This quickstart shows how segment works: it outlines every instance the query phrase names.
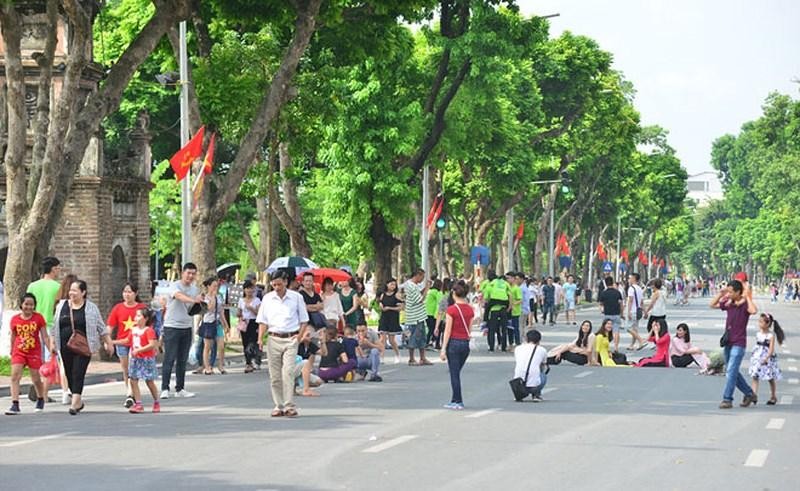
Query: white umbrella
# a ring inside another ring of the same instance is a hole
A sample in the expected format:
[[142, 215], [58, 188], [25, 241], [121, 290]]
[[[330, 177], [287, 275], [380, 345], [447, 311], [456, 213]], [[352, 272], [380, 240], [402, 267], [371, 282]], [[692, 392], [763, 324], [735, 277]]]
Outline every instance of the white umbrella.
[[271, 274], [279, 269], [286, 268], [294, 268], [297, 274], [299, 274], [307, 270], [318, 268], [317, 264], [307, 258], [299, 256], [288, 256], [275, 259], [266, 269], [266, 272]]

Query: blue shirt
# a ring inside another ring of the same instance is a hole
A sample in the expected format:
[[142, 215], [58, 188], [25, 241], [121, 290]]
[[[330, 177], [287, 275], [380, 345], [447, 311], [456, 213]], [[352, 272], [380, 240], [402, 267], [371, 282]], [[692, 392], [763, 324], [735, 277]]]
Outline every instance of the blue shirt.
[[522, 297], [522, 314], [530, 314], [530, 301], [532, 298], [532, 293], [525, 282], [521, 283]]
[[563, 287], [565, 298], [567, 301], [574, 302], [577, 289], [577, 285], [575, 284], [566, 283]]

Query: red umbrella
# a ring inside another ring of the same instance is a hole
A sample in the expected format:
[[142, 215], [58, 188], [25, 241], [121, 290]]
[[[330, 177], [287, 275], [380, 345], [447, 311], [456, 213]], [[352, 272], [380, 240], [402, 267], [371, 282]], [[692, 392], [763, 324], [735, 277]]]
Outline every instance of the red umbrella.
[[314, 284], [321, 284], [325, 278], [330, 278], [335, 282], [351, 280], [351, 275], [344, 270], [332, 268], [313, 268], [297, 276], [297, 281], [302, 281], [303, 274], [310, 273], [314, 275]]

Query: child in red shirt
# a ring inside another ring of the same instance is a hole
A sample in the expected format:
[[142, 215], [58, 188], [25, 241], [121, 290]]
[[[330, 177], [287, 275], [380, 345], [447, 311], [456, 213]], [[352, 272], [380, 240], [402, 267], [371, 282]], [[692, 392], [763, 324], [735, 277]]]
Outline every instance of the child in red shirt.
[[129, 413], [144, 413], [139, 386], [139, 380], [144, 379], [154, 401], [152, 412], [156, 413], [160, 412], [159, 394], [155, 382], [157, 377], [156, 358], [158, 343], [158, 338], [152, 326], [155, 316], [155, 311], [145, 307], [138, 310], [134, 319], [135, 325], [131, 330], [131, 345], [129, 369], [128, 373], [134, 401], [134, 405], [129, 409]]
[[35, 411], [40, 413], [44, 407], [44, 387], [39, 372], [42, 362], [42, 342], [49, 346], [49, 339], [46, 329], [46, 322], [42, 315], [36, 312], [36, 299], [34, 295], [26, 292], [21, 301], [21, 313], [14, 316], [10, 321], [11, 343], [12, 348], [11, 359], [11, 391], [12, 405], [5, 415], [15, 415], [20, 414], [19, 401], [20, 382], [24, 367], [28, 366], [37, 396]]

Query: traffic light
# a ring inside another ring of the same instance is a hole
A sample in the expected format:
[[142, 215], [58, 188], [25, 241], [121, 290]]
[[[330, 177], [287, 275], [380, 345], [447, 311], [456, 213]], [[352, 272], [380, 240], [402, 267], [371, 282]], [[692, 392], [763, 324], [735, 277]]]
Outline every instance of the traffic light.
[[445, 228], [447, 223], [445, 218], [444, 217], [440, 217], [436, 222], [436, 227], [441, 230], [441, 229]]
[[571, 180], [567, 171], [568, 170], [564, 170], [562, 171], [561, 172], [561, 189], [563, 194], [567, 194], [570, 190], [569, 186], [571, 182]]

